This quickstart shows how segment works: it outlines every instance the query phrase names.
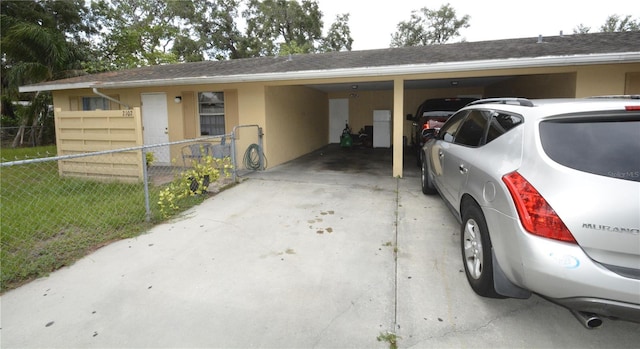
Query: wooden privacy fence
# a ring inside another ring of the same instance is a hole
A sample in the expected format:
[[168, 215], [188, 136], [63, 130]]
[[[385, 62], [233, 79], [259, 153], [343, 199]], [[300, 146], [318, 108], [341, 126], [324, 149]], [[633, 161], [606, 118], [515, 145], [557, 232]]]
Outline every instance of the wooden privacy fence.
[[[143, 145], [142, 125], [140, 107], [127, 110], [68, 111], [55, 110], [56, 139], [58, 156], [79, 154], [133, 147]], [[114, 180], [128, 182], [135, 182], [143, 179], [143, 164], [141, 150], [68, 159], [59, 161], [59, 172], [61, 176], [83, 177], [110, 181]]]

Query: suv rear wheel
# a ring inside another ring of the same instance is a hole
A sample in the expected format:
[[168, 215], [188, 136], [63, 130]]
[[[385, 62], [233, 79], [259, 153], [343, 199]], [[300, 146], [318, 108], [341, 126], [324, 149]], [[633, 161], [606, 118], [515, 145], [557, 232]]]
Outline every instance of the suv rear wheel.
[[498, 298], [504, 298], [495, 291], [493, 276], [493, 268], [491, 250], [491, 243], [485, 218], [480, 208], [474, 203], [469, 203], [463, 207], [461, 233], [461, 250], [464, 267], [467, 279], [474, 292], [483, 297]]

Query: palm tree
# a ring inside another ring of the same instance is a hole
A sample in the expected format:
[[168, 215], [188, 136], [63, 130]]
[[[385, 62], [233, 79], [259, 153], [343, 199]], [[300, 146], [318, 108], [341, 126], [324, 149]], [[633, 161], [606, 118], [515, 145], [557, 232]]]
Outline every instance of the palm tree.
[[[18, 91], [18, 86], [78, 75], [81, 71], [77, 69], [80, 65], [81, 46], [69, 40], [60, 26], [69, 26], [68, 18], [59, 19], [60, 13], [48, 8], [53, 2], [48, 3], [44, 1], [23, 2], [3, 1], [0, 18], [2, 34], [0, 41], [3, 74], [2, 81], [3, 92], [8, 100], [17, 100], [19, 96]], [[13, 143], [14, 148], [24, 141], [25, 131], [28, 125], [35, 126], [42, 124], [43, 120], [49, 113], [49, 107], [51, 100], [49, 93], [35, 93], [30, 96], [30, 102], [26, 112], [20, 115], [20, 127]], [[82, 13], [74, 7], [68, 7], [66, 14], [75, 12], [76, 17]], [[33, 144], [38, 143], [38, 137], [32, 131], [29, 141]], [[59, 2], [66, 6], [74, 3], [68, 2]]]

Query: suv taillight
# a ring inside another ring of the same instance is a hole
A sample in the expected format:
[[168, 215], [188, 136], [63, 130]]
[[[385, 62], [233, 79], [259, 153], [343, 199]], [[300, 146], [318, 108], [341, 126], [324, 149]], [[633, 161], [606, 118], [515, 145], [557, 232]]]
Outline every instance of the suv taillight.
[[502, 178], [512, 196], [521, 222], [525, 230], [532, 234], [543, 237], [573, 243], [577, 243], [575, 239], [564, 223], [549, 204], [533, 186], [523, 177], [517, 172], [513, 172], [503, 176]]

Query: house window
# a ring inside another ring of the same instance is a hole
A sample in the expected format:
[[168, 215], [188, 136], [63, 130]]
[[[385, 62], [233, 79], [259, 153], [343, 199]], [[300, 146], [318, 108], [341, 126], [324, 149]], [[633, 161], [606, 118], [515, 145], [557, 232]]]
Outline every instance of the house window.
[[86, 111], [99, 110], [110, 110], [110, 102], [106, 98], [100, 97], [82, 97], [82, 110]]
[[200, 92], [198, 95], [200, 123], [200, 129], [201, 135], [221, 135], [225, 134], [224, 101], [224, 92]]

